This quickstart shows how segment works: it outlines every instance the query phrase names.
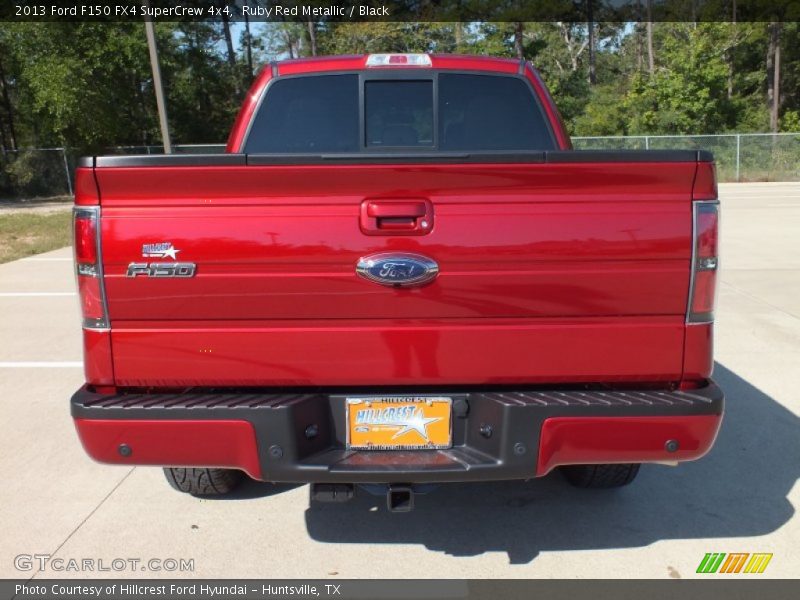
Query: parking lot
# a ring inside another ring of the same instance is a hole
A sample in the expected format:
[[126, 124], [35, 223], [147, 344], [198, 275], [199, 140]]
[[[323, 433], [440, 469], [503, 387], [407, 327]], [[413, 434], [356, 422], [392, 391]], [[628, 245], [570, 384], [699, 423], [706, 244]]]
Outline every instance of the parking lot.
[[[228, 499], [198, 499], [172, 491], [159, 469], [96, 465], [82, 452], [69, 415], [68, 398], [83, 382], [78, 308], [69, 248], [0, 265], [0, 472], [0, 513], [4, 527], [0, 547], [0, 577], [124, 577], [333, 578], [388, 577], [519, 578], [692, 577], [705, 552], [766, 552], [774, 555], [762, 578], [800, 576], [800, 520], [795, 511], [800, 502], [800, 215], [800, 184], [722, 184], [722, 283], [718, 300], [715, 377], [727, 395], [727, 415], [714, 449], [703, 460], [678, 467], [646, 466], [632, 486], [608, 492], [571, 489], [557, 473], [535, 481], [444, 486], [417, 500], [417, 509], [409, 514], [387, 514], [383, 499], [362, 494], [349, 504], [308, 507], [308, 487], [249, 483]], [[16, 555], [48, 554], [66, 559], [158, 559], [194, 559], [192, 572], [143, 571], [129, 566], [118, 572], [17, 570]]]

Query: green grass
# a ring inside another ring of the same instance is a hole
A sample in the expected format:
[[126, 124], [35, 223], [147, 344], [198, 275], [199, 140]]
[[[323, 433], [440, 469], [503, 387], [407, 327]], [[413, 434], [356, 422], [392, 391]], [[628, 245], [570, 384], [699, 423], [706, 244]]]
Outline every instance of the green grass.
[[0, 264], [24, 257], [71, 245], [72, 241], [71, 218], [71, 211], [61, 211], [50, 213], [42, 213], [22, 212], [6, 214], [0, 214]]

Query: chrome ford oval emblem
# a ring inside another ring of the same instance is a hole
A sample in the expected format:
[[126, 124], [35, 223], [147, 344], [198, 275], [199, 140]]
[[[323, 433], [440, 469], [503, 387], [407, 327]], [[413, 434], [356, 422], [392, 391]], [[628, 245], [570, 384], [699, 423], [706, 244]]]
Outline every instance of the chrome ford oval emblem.
[[384, 285], [398, 287], [419, 286], [429, 282], [437, 276], [439, 271], [438, 264], [432, 259], [416, 254], [390, 253], [382, 253], [363, 257], [357, 262], [356, 273], [367, 280]]

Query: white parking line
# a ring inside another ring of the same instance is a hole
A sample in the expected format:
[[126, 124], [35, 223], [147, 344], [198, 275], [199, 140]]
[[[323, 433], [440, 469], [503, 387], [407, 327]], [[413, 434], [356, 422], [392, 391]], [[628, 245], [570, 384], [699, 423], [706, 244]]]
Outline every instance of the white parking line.
[[0, 361], [0, 368], [78, 368], [83, 366], [83, 361]]
[[56, 296], [54, 297], [63, 296], [74, 296], [78, 293], [74, 292], [0, 292], [0, 297], [45, 297]]

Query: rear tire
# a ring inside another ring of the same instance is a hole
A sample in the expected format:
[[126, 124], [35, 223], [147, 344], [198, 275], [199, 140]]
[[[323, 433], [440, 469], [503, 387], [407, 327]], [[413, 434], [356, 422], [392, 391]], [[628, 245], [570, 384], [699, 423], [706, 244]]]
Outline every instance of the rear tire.
[[561, 467], [561, 471], [569, 483], [576, 487], [588, 489], [605, 489], [621, 487], [630, 484], [639, 472], [640, 464], [636, 463], [629, 464], [607, 464], [585, 465], [573, 465]]
[[217, 496], [229, 493], [241, 482], [243, 475], [241, 471], [229, 469], [205, 468], [164, 468], [164, 473], [169, 484], [178, 491], [196, 496]]

